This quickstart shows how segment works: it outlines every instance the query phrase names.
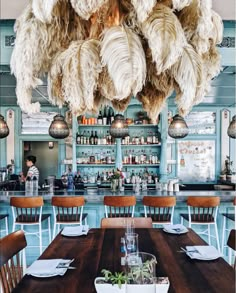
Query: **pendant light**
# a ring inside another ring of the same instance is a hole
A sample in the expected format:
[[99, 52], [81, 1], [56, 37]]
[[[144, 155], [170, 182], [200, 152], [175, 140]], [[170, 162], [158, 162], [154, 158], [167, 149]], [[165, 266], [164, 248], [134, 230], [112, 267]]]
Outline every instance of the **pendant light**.
[[231, 122], [230, 123], [228, 128], [227, 131], [228, 136], [234, 139], [236, 138], [236, 115], [234, 115]]
[[129, 132], [128, 124], [126, 122], [123, 115], [119, 114], [117, 114], [114, 118], [114, 120], [111, 125], [110, 129], [110, 133], [112, 137], [117, 138], [123, 138], [127, 136], [128, 136]]
[[185, 137], [188, 135], [189, 131], [188, 127], [185, 121], [182, 116], [181, 116], [177, 114], [177, 115], [174, 116], [172, 121], [170, 125], [169, 124], [168, 132], [169, 136], [175, 139], [180, 139]]
[[58, 115], [54, 116], [53, 120], [49, 128], [49, 135], [54, 138], [57, 139], [63, 139], [69, 136], [69, 129], [67, 124], [65, 120], [64, 121], [64, 116], [57, 114]]
[[0, 139], [7, 137], [9, 134], [9, 129], [7, 124], [4, 119], [4, 118], [0, 113]]

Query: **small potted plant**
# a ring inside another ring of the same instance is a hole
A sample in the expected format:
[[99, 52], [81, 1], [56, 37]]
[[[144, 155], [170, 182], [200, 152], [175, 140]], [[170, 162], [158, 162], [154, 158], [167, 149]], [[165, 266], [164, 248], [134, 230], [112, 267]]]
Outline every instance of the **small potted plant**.
[[128, 279], [124, 272], [116, 272], [113, 274], [108, 270], [104, 269], [101, 271], [104, 276], [105, 277], [97, 277], [94, 282], [97, 293], [126, 293], [126, 284]]

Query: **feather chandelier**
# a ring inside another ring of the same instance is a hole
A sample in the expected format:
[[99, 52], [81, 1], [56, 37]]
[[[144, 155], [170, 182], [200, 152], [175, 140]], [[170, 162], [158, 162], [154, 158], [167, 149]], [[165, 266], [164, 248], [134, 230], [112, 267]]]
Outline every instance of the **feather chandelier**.
[[32, 0], [15, 24], [16, 39], [11, 60], [11, 71], [16, 76], [17, 84], [16, 91], [18, 103], [22, 110], [28, 113], [40, 112], [40, 104], [31, 102], [33, 89], [42, 83], [42, 77], [47, 74], [48, 80], [48, 91], [49, 101], [53, 104], [61, 107], [66, 103], [73, 113], [78, 115], [87, 112], [97, 113], [101, 104], [110, 104], [119, 111], [125, 111], [133, 95], [141, 101], [151, 120], [155, 121], [170, 95], [175, 92], [175, 99], [179, 114], [184, 115], [188, 114], [193, 106], [201, 102], [209, 89], [211, 79], [220, 73], [220, 56], [215, 46], [222, 41], [223, 33], [223, 26], [221, 18], [212, 8], [212, 0], [56, 0]]

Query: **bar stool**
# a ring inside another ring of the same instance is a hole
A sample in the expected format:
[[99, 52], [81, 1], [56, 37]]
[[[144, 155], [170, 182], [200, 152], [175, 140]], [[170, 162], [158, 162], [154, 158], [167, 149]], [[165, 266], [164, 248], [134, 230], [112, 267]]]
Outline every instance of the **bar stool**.
[[[229, 253], [230, 257], [230, 265], [231, 263], [231, 253], [233, 249], [234, 251], [234, 252], [235, 255], [236, 248], [236, 230], [234, 229], [233, 228], [230, 232], [227, 243], [228, 246], [230, 251]], [[236, 269], [236, 256], [234, 255], [234, 266], [235, 271]]]
[[82, 196], [69, 196], [64, 197], [60, 196], [56, 196], [52, 197], [52, 203], [54, 215], [54, 221], [53, 238], [55, 238], [56, 234], [56, 227], [58, 227], [58, 233], [60, 229], [60, 225], [81, 225], [84, 220], [86, 225], [87, 223], [87, 218], [88, 214], [87, 213], [83, 213], [83, 209], [85, 202], [84, 197]]
[[101, 221], [101, 228], [124, 228], [127, 224], [131, 226], [133, 224], [135, 228], [152, 228], [152, 220], [151, 218], [139, 217], [129, 218], [121, 217], [117, 217], [115, 218], [102, 218]]
[[105, 216], [106, 218], [111, 217], [134, 217], [134, 214], [136, 202], [136, 197], [134, 196], [104, 196]]
[[144, 196], [143, 198], [144, 212], [144, 216], [147, 217], [151, 217], [154, 225], [169, 224], [173, 224], [174, 206], [175, 208], [176, 202], [176, 198], [173, 196]]
[[[227, 247], [226, 242], [225, 244], [226, 232], [227, 232], [231, 231], [229, 230], [231, 229], [227, 229], [226, 226], [226, 220], [228, 219], [235, 222], [236, 208], [236, 196], [233, 201], [234, 209], [234, 213], [222, 213], [223, 219], [222, 237], [221, 250], [222, 254], [224, 254], [224, 248]], [[229, 256], [230, 258], [230, 255]]]
[[[1, 280], [0, 286], [1, 292], [7, 293], [12, 292], [17, 285], [20, 281], [23, 276], [25, 265], [25, 251], [24, 249], [27, 245], [24, 233], [24, 231], [19, 230], [8, 235], [1, 239], [0, 240], [1, 253], [0, 264], [0, 282]], [[20, 262], [20, 251], [23, 255], [22, 262]], [[1, 287], [2, 284], [2, 289]]]
[[[181, 218], [181, 224], [183, 224], [184, 220], [188, 221], [189, 223], [188, 227], [191, 228], [192, 225], [200, 225], [207, 226], [207, 229], [203, 231], [197, 232], [200, 236], [200, 234], [204, 235], [208, 235], [208, 242], [211, 246], [211, 237], [216, 238], [218, 250], [220, 251], [219, 237], [218, 233], [217, 222], [217, 217], [218, 207], [220, 203], [220, 198], [218, 197], [196, 196], [191, 196], [187, 198], [188, 212], [188, 214], [180, 214]], [[210, 232], [210, 226], [213, 225], [215, 229], [215, 236], [213, 236]]]
[[5, 219], [5, 229], [1, 229], [0, 232], [1, 232], [1, 236], [2, 236], [2, 232], [5, 232], [6, 235], [8, 235], [8, 220], [9, 214], [0, 214], [0, 221]]
[[[10, 202], [11, 207], [12, 205], [13, 223], [13, 233], [15, 230], [16, 225], [20, 225], [23, 231], [24, 226], [38, 226], [39, 231], [33, 232], [27, 232], [26, 235], [36, 235], [39, 239], [39, 244], [40, 254], [42, 254], [42, 233], [48, 231], [49, 244], [51, 242], [50, 225], [50, 214], [42, 214], [42, 207], [44, 204], [43, 197], [32, 197], [11, 197]], [[42, 223], [48, 219], [48, 229], [42, 230]], [[39, 247], [37, 246], [30, 246], [33, 247]]]

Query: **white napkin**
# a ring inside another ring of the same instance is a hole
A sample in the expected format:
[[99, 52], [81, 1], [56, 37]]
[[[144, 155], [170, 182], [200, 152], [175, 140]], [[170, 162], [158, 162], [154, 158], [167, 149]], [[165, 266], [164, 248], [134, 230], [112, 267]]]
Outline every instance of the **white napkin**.
[[67, 236], [76, 236], [87, 235], [87, 234], [89, 230], [89, 226], [87, 225], [82, 225], [80, 226], [68, 226], [64, 227], [63, 231], [61, 233], [62, 235]]
[[169, 224], [167, 225], [163, 225], [164, 229], [168, 232], [173, 233], [179, 234], [177, 233], [187, 232], [188, 230], [184, 225], [180, 224], [177, 224], [173, 225]]
[[57, 265], [58, 267], [60, 263], [63, 263], [64, 265], [68, 264], [69, 265], [71, 261], [72, 260], [56, 259], [46, 259], [44, 260], [36, 260], [31, 266], [27, 268], [26, 273], [27, 274], [40, 277], [54, 276], [59, 275], [64, 275], [67, 270], [67, 268], [57, 268]]
[[215, 259], [221, 256], [222, 256], [217, 249], [213, 246], [203, 245], [205, 246], [186, 246], [186, 250], [188, 251], [188, 255], [192, 258], [207, 259]]

